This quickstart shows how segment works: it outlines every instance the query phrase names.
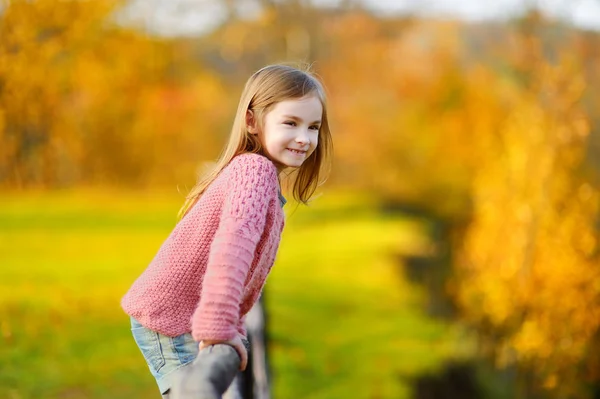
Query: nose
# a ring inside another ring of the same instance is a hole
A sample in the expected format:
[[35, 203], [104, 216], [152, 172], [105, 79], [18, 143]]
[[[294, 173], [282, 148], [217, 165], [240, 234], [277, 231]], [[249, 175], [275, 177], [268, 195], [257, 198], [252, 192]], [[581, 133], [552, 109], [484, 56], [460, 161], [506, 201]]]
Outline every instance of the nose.
[[298, 134], [296, 138], [296, 142], [303, 145], [311, 143], [310, 142], [310, 138], [308, 132], [304, 129], [300, 129]]

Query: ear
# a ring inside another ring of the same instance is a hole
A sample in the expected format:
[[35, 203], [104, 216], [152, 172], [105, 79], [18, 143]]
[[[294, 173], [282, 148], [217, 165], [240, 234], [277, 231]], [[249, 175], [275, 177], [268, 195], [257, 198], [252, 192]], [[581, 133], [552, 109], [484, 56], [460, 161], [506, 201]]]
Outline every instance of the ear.
[[256, 120], [254, 116], [254, 112], [251, 110], [247, 110], [246, 115], [246, 127], [249, 133], [252, 134], [258, 134], [259, 132], [258, 125]]

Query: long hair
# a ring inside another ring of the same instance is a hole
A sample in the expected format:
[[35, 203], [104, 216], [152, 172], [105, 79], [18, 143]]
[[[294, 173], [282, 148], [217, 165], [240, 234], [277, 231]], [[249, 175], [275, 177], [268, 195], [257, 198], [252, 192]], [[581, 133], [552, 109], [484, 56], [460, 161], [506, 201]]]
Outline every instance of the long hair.
[[293, 196], [299, 202], [306, 204], [324, 179], [323, 175], [329, 172], [325, 167], [330, 158], [333, 148], [332, 140], [327, 115], [326, 98], [324, 89], [320, 81], [310, 72], [309, 68], [298, 68], [281, 64], [277, 64], [264, 67], [253, 74], [247, 81], [241, 96], [228, 142], [215, 165], [206, 173], [200, 176], [197, 183], [190, 191], [179, 213], [180, 218], [184, 217], [222, 170], [236, 156], [243, 153], [251, 153], [264, 154], [258, 135], [249, 134], [246, 124], [246, 115], [248, 110], [253, 111], [260, 130], [264, 127], [264, 116], [279, 102], [291, 99], [297, 99], [309, 95], [315, 95], [321, 102], [323, 111], [317, 147], [297, 170], [293, 188]]

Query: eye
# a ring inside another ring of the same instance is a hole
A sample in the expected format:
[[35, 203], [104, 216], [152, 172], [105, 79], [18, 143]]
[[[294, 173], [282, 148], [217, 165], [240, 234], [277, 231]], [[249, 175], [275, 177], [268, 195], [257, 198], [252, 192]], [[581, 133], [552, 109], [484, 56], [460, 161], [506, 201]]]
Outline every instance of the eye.
[[315, 130], [317, 130], [317, 132], [320, 128], [320, 126], [316, 125], [314, 125], [309, 128]]
[[293, 121], [287, 121], [283, 123], [290, 126], [296, 126], [296, 123]]

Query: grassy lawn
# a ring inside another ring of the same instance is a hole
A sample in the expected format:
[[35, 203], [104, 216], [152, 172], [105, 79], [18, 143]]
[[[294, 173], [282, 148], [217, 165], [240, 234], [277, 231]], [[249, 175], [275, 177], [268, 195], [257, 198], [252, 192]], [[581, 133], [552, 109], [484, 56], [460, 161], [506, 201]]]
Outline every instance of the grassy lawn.
[[[119, 306], [120, 298], [151, 259], [176, 222], [175, 215], [182, 201], [179, 195], [78, 191], [47, 194], [2, 194], [0, 200], [0, 397], [12, 399], [33, 398], [159, 398], [158, 391], [130, 335], [128, 319]], [[316, 201], [309, 209], [287, 205], [288, 219], [276, 264], [268, 281], [265, 296], [269, 314], [275, 398], [410, 398], [410, 377], [438, 368], [443, 361], [459, 354], [458, 335], [451, 327], [429, 318], [421, 310], [421, 292], [404, 280], [390, 252], [417, 252], [427, 244], [421, 227], [417, 222], [402, 218], [385, 218], [369, 210], [368, 201], [358, 198], [331, 194]]]

